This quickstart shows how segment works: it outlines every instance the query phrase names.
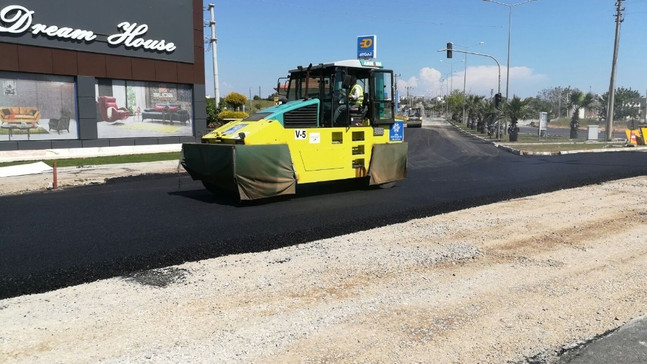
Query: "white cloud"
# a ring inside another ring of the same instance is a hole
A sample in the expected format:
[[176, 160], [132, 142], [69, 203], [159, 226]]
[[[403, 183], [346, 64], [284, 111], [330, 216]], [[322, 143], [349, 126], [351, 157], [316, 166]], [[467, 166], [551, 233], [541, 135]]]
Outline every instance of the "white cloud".
[[400, 98], [406, 97], [408, 92], [411, 95], [417, 95], [416, 90], [418, 87], [418, 79], [415, 77], [411, 77], [408, 79], [397, 79], [397, 92]]
[[410, 87], [410, 94], [415, 95], [435, 96], [439, 93], [437, 92], [432, 93], [432, 90], [439, 90], [442, 76], [441, 72], [433, 68], [425, 67], [419, 71], [419, 76], [417, 77], [413, 76], [406, 80], [398, 80], [398, 87], [400, 96], [405, 96], [406, 94], [407, 87]]
[[401, 79], [397, 80], [397, 85], [399, 89], [405, 89], [408, 87], [417, 88], [418, 86], [418, 79], [414, 76], [413, 76], [408, 79]]
[[442, 76], [441, 72], [433, 68], [425, 67], [424, 67], [419, 72], [422, 83], [426, 86], [434, 87], [440, 80]]
[[[512, 67], [510, 70], [510, 87], [509, 91], [510, 97], [517, 95], [523, 98], [523, 97], [536, 96], [539, 91], [544, 88], [543, 83], [548, 79], [546, 75], [533, 73], [535, 71], [527, 67]], [[502, 82], [502, 92], [505, 96], [505, 86]], [[505, 76], [501, 77], [505, 80]]]
[[[411, 80], [415, 80], [416, 89], [412, 92], [416, 95], [422, 95], [430, 97], [446, 94], [451, 87], [454, 90], [462, 91], [465, 80], [465, 88], [467, 93], [488, 96], [497, 92], [499, 85], [499, 68], [495, 65], [490, 66], [469, 66], [467, 69], [467, 77], [464, 81], [464, 75], [466, 73], [462, 70], [454, 72], [451, 76], [444, 77], [440, 71], [433, 68], [425, 67], [419, 71], [419, 79], [413, 76], [406, 82], [406, 86], [412, 86]], [[512, 67], [510, 70], [510, 95], [516, 94], [522, 97], [535, 96], [538, 90], [537, 86], [547, 78], [543, 75], [534, 73], [533, 69], [526, 67]], [[505, 84], [506, 71], [506, 67], [501, 67], [500, 74], [500, 85], [501, 93], [505, 95], [506, 82]], [[399, 89], [405, 87], [398, 84]]]

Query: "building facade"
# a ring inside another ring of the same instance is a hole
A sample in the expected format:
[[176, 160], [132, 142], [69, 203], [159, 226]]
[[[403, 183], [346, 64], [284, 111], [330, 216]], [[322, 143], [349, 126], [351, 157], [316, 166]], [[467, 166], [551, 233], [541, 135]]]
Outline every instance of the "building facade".
[[206, 130], [203, 18], [202, 2], [198, 0], [113, 0], [106, 2], [91, 0], [0, 0], [0, 150], [52, 149], [181, 143], [197, 140]]

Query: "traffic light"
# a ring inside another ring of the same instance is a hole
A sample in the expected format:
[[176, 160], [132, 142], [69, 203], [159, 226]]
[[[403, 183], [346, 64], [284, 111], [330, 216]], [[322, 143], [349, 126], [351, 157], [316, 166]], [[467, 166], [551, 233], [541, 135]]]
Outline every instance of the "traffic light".
[[501, 105], [502, 97], [501, 93], [496, 93], [494, 97], [494, 104], [496, 109], [499, 109]]
[[453, 44], [452, 42], [448, 42], [447, 45], [446, 49], [447, 53], [447, 58], [452, 58], [452, 54]]

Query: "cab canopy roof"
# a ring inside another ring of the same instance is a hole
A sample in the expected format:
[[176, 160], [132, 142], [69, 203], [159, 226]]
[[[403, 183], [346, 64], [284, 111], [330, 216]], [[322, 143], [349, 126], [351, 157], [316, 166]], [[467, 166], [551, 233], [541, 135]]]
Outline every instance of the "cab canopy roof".
[[[382, 63], [377, 61], [367, 60], [352, 59], [350, 60], [345, 60], [328, 63], [313, 64], [311, 70], [321, 69], [333, 67], [347, 67], [351, 68], [372, 69], [379, 69], [383, 68]], [[289, 71], [291, 73], [302, 72], [307, 70], [308, 66], [298, 66], [297, 68]]]

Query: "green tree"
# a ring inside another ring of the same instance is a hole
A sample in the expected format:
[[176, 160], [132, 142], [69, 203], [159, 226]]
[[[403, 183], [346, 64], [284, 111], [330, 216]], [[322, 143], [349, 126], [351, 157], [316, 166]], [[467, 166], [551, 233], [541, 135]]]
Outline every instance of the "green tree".
[[457, 122], [463, 122], [461, 117], [463, 108], [464, 98], [462, 92], [458, 91], [459, 90], [454, 90], [447, 99], [448, 106], [449, 110], [449, 114], [451, 115], [451, 120]]
[[226, 104], [234, 110], [238, 110], [244, 105], [247, 103], [247, 98], [245, 95], [238, 93], [235, 92], [231, 92], [226, 96], [224, 100]]
[[518, 120], [527, 118], [527, 117], [531, 116], [531, 110], [528, 106], [529, 102], [529, 99], [525, 99], [523, 100], [516, 96], [515, 96], [503, 105], [503, 113], [510, 121], [510, 125], [508, 129], [509, 135], [509, 140], [512, 142], [517, 141], [519, 128], [517, 127]]
[[532, 114], [538, 116], [540, 112], [547, 112], [549, 119], [555, 117], [554, 111], [551, 104], [545, 100], [544, 100], [539, 97], [528, 97], [528, 106]]
[[445, 102], [446, 100], [442, 99], [444, 100], [438, 101], [433, 103], [433, 105], [431, 109], [432, 110], [438, 115], [440, 115], [445, 114], [446, 110], [446, 106]]
[[559, 118], [563, 115], [567, 115], [570, 94], [574, 90], [569, 86], [567, 87], [556, 87], [549, 89], [545, 89], [539, 92], [537, 96], [537, 101], [535, 105], [542, 105], [542, 111], [548, 112], [549, 116]]
[[590, 93], [585, 94], [581, 91], [576, 89], [571, 92], [569, 99], [569, 104], [573, 110], [573, 114], [571, 118], [570, 127], [570, 138], [575, 140], [578, 136], [579, 120], [580, 119], [579, 114], [581, 109], [586, 109], [590, 107], [595, 100], [594, 94]]
[[[613, 116], [614, 120], [634, 119], [638, 117], [640, 112], [639, 102], [641, 96], [639, 92], [631, 89], [620, 87], [615, 90], [614, 97], [614, 114]], [[607, 112], [609, 93], [607, 92], [602, 96], [600, 114], [601, 117], [606, 118]]]
[[220, 102], [217, 109], [215, 103], [215, 99], [213, 98], [206, 99], [206, 104], [207, 124], [209, 128], [215, 128], [221, 125], [222, 121], [218, 119], [218, 114], [222, 111], [222, 107], [223, 103], [221, 98]]
[[488, 136], [492, 137], [494, 136], [498, 137], [497, 128], [498, 127], [497, 120], [500, 116], [500, 112], [495, 106], [493, 101], [491, 102], [485, 102], [483, 105], [483, 114], [484, 128], [487, 129]]
[[484, 101], [484, 97], [475, 95], [466, 95], [466, 103], [467, 123], [467, 127], [473, 129], [477, 129], [477, 121], [482, 118], [482, 114], [481, 116]]
[[486, 133], [486, 129], [488, 121], [490, 120], [493, 114], [496, 120], [496, 109], [493, 102], [489, 102], [484, 96], [478, 104], [478, 109], [476, 115], [476, 130], [481, 133]]

